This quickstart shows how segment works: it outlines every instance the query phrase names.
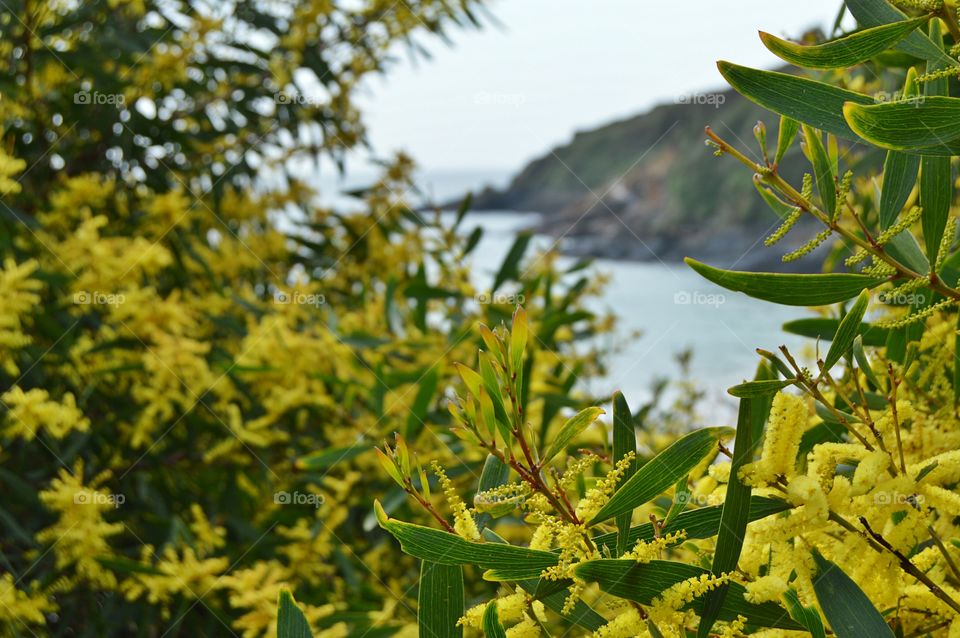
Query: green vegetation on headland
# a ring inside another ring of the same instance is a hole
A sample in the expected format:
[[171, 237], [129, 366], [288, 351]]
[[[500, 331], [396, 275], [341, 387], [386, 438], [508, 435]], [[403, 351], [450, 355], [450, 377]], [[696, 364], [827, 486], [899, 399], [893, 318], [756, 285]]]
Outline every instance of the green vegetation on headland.
[[[777, 122], [769, 113], [732, 90], [688, 94], [639, 115], [576, 134], [569, 143], [553, 149], [527, 165], [504, 190], [487, 189], [475, 196], [472, 209], [534, 211], [544, 214], [539, 231], [564, 239], [564, 252], [622, 259], [678, 261], [688, 254], [716, 263], [743, 268], [769, 267], [779, 262], [777, 255], [763, 249], [762, 241], [780, 222], [757, 193], [748, 176], [729, 163], [718, 161], [703, 143], [705, 125], [733, 139], [752, 140], [752, 129], [759, 120], [773, 127]], [[802, 153], [797, 146], [783, 159], [782, 173], [792, 180], [801, 177]], [[861, 145], [853, 148], [845, 160], [853, 164], [852, 157], [879, 167], [883, 157]], [[794, 263], [798, 269], [818, 269], [818, 258]]]

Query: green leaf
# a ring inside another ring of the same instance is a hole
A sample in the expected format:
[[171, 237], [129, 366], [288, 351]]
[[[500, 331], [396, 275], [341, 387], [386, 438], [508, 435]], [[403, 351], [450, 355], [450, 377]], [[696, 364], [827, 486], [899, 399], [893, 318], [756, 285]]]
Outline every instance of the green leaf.
[[678, 480], [674, 487], [674, 495], [672, 503], [663, 520], [663, 524], [665, 527], [675, 520], [685, 509], [690, 500], [691, 492], [689, 485], [689, 476], [687, 475]]
[[949, 216], [953, 188], [952, 179], [951, 161], [949, 157], [937, 157], [923, 156], [921, 166], [920, 186], [921, 224], [923, 231], [926, 254], [931, 265], [936, 263], [940, 246]]
[[915, 185], [920, 163], [919, 156], [889, 150], [884, 163], [883, 172], [883, 180], [879, 210], [880, 229], [884, 230], [892, 225], [896, 220], [908, 199]]
[[533, 235], [529, 233], [523, 232], [516, 235], [516, 239], [504, 259], [498, 272], [495, 277], [493, 285], [491, 289], [491, 293], [495, 292], [503, 283], [511, 279], [515, 279], [520, 276], [519, 269], [519, 265]]
[[843, 106], [843, 113], [850, 128], [864, 139], [880, 147], [895, 150], [924, 152], [935, 149], [951, 152], [958, 148], [956, 141], [960, 134], [960, 98], [932, 95], [921, 98], [913, 97], [903, 100], [869, 105], [849, 102]]
[[415, 440], [424, 426], [431, 401], [436, 393], [439, 385], [440, 373], [438, 366], [434, 365], [420, 378], [416, 395], [410, 408], [405, 427], [405, 437], [411, 441]]
[[[638, 540], [652, 541], [658, 532], [664, 535], [683, 530], [685, 531], [687, 540], [712, 537], [719, 534], [722, 506], [709, 506], [682, 512], [664, 526], [663, 530], [655, 530], [652, 523], [644, 523], [631, 528], [628, 535], [628, 547], [634, 545]], [[782, 500], [765, 497], [753, 496], [750, 501], [749, 520], [754, 521], [788, 510], [792, 507]], [[594, 536], [591, 541], [600, 548], [613, 549], [618, 539], [618, 532], [613, 532]]]
[[460, 224], [468, 212], [472, 204], [473, 197], [472, 192], [468, 192], [458, 208], [453, 226], [455, 230]]
[[869, 294], [868, 290], [863, 290], [849, 311], [840, 322], [824, 361], [823, 370], [825, 372], [832, 368], [850, 348], [860, 328], [862, 320], [869, 302]]
[[464, 586], [462, 568], [458, 566], [439, 564], [423, 560], [419, 586], [418, 609], [418, 619], [419, 635], [434, 638], [463, 638], [463, 628], [457, 623], [464, 613]]
[[593, 424], [596, 419], [605, 412], [602, 408], [596, 407], [589, 407], [584, 409], [566, 421], [561, 427], [553, 440], [544, 453], [542, 461], [546, 463], [560, 452], [565, 449], [569, 442]]
[[368, 451], [374, 447], [371, 443], [358, 443], [351, 446], [317, 451], [297, 459], [296, 464], [297, 469], [311, 471], [324, 470], [332, 467], [341, 462], [352, 459]]
[[[817, 317], [813, 318], [806, 318], [790, 321], [783, 324], [782, 329], [788, 333], [828, 342], [832, 341], [840, 322], [838, 319]], [[862, 336], [864, 346], [880, 347], [884, 346], [889, 333], [888, 329], [862, 322], [857, 331], [858, 335]]]
[[733, 88], [752, 101], [771, 111], [847, 139], [857, 139], [857, 135], [851, 130], [842, 114], [843, 105], [848, 102], [873, 105], [874, 101], [870, 96], [838, 88], [828, 84], [783, 73], [753, 69], [720, 60], [718, 67], [722, 75]]
[[[576, 569], [576, 575], [585, 580], [597, 582], [602, 590], [612, 595], [648, 606], [668, 588], [681, 581], [709, 573], [703, 568], [679, 562], [655, 560], [645, 564], [630, 560], [602, 559], [581, 563]], [[747, 617], [751, 625], [784, 629], [801, 629], [800, 625], [793, 621], [782, 607], [773, 603], [751, 604], [744, 599], [745, 588], [738, 583], [730, 583], [728, 593], [717, 618], [726, 621], [735, 620], [738, 614]], [[699, 612], [703, 607], [703, 599], [699, 598], [687, 607]]]
[[777, 147], [774, 160], [774, 166], [778, 165], [792, 144], [800, 127], [800, 123], [793, 119], [785, 116], [781, 116], [779, 125]]
[[[907, 16], [884, 0], [844, 0], [846, 6], [862, 27], [873, 27], [905, 20]], [[953, 60], [922, 31], [915, 31], [898, 43], [895, 48], [908, 54], [928, 60], [957, 65], [957, 61]]]
[[[621, 459], [630, 452], [636, 453], [637, 448], [636, 433], [628, 403], [622, 393], [618, 391], [613, 394], [613, 430], [612, 434], [613, 456], [615, 462]], [[631, 513], [627, 512], [616, 516], [616, 522], [619, 533], [615, 556], [621, 556], [627, 549], [628, 536], [631, 520]], [[617, 490], [636, 473], [637, 464], [636, 459], [633, 460], [624, 473], [616, 488]]]
[[[485, 461], [478, 484], [477, 492], [479, 493], [504, 485], [508, 482], [510, 468], [497, 457], [491, 454], [489, 454]], [[489, 523], [494, 514], [480, 512], [475, 516], [476, 523], [481, 532]], [[510, 503], [510, 510], [514, 509], [514, 505]]]
[[783, 201], [770, 189], [764, 186], [759, 178], [755, 177], [753, 182], [758, 192], [768, 206], [778, 217], [782, 219], [787, 217], [794, 211], [795, 207]]
[[503, 626], [499, 621], [497, 604], [496, 599], [488, 603], [484, 612], [482, 619], [483, 630], [485, 638], [506, 638], [506, 632]]
[[[960, 402], [960, 357], [954, 356], [953, 385], [954, 403], [956, 407]], [[954, 337], [954, 342], [955, 352], [960, 352], [960, 313], [958, 313], [956, 333]]]
[[[379, 525], [398, 540], [403, 551], [413, 557], [443, 565], [457, 565], [472, 564], [491, 571], [496, 580], [517, 580], [538, 578], [544, 569], [557, 564], [559, 558], [551, 552], [495, 543], [469, 541], [459, 536], [443, 531], [388, 518], [378, 500], [374, 503]], [[500, 571], [510, 577], [504, 578], [495, 578]]]
[[711, 427], [694, 431], [684, 436], [639, 468], [633, 476], [620, 487], [607, 503], [591, 520], [592, 525], [624, 513], [630, 512], [663, 492], [692, 470], [710, 454], [717, 451], [717, 440], [732, 434], [732, 429], [723, 427]]
[[792, 618], [805, 627], [811, 634], [811, 638], [826, 638], [824, 626], [819, 614], [814, 607], [804, 607], [801, 602], [795, 589], [789, 588], [783, 596], [785, 602], [788, 610]]
[[[755, 445], [753, 424], [756, 419], [761, 418], [765, 421], [769, 412], [770, 402], [754, 399], [740, 399], [734, 450], [721, 518], [719, 532], [711, 572], [718, 576], [735, 570], [744, 543], [746, 528], [749, 521], [751, 494], [751, 487], [740, 480], [739, 470], [752, 460]], [[729, 589], [729, 585], [723, 585], [707, 593], [705, 597], [697, 634], [699, 638], [705, 638], [718, 618]], [[770, 374], [769, 368], [762, 364], [755, 378], [762, 379]]]
[[836, 209], [837, 196], [834, 172], [831, 166], [831, 161], [823, 145], [820, 132], [805, 124], [803, 124], [803, 131], [807, 149], [813, 166], [816, 186], [824, 210], [828, 216], [832, 216]]
[[478, 358], [480, 373], [485, 390], [490, 399], [491, 399], [496, 419], [505, 425], [509, 423], [509, 419], [506, 410], [499, 381], [491, 361], [491, 354], [488, 352], [480, 351]]
[[813, 579], [813, 585], [821, 609], [835, 635], [839, 638], [893, 638], [894, 635], [882, 616], [857, 584], [836, 565], [814, 551], [813, 555], [817, 566], [818, 573]]
[[510, 351], [512, 370], [515, 374], [522, 374], [522, 360], [528, 337], [528, 324], [526, 311], [519, 305], [513, 315], [512, 327], [510, 345]]
[[730, 395], [741, 399], [756, 398], [773, 395], [785, 387], [794, 384], [793, 380], [764, 379], [746, 382], [733, 386], [727, 390]]
[[277, 638], [312, 638], [312, 632], [308, 621], [289, 590], [284, 588], [280, 592], [278, 600], [277, 633]]
[[863, 275], [842, 273], [806, 274], [760, 273], [718, 269], [690, 258], [686, 258], [685, 262], [703, 277], [727, 289], [745, 293], [749, 296], [779, 304], [797, 306], [816, 306], [832, 304], [850, 299], [866, 288], [873, 288], [885, 282], [885, 278], [871, 277]]
[[766, 47], [773, 53], [782, 59], [799, 67], [818, 69], [842, 68], [855, 65], [865, 61], [888, 49], [911, 33], [915, 28], [928, 20], [927, 15], [919, 18], [891, 23], [862, 30], [844, 37], [818, 45], [804, 46], [778, 38], [768, 33], [761, 32], [760, 37]]
[[[566, 599], [570, 591], [566, 589], [561, 591], [550, 593], [540, 599], [547, 608], [555, 612], [570, 623], [581, 626], [594, 632], [607, 623], [606, 619], [581, 600], [577, 600], [572, 611], [564, 613]], [[535, 596], [542, 578], [521, 580], [517, 583], [528, 593]], [[488, 541], [507, 545], [507, 541], [489, 529], [483, 531], [483, 535]]]
[[858, 335], [854, 340], [852, 348], [853, 355], [858, 367], [866, 376], [868, 380], [872, 383], [874, 387], [878, 389], [882, 387], [871, 366], [863, 348], [864, 344], [862, 336]]

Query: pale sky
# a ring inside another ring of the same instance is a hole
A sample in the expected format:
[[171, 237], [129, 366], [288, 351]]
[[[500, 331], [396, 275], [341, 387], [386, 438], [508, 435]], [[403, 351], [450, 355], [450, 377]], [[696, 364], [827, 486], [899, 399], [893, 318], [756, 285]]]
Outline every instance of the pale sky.
[[573, 133], [641, 112], [658, 103], [674, 101], [679, 96], [724, 86], [714, 62], [722, 58], [750, 66], [773, 67], [777, 59], [762, 46], [756, 31], [795, 36], [811, 26], [832, 26], [841, 0], [695, 0], [658, 2], [651, 0], [489, 0], [489, 7], [504, 27], [488, 25], [481, 31], [452, 31], [453, 48], [435, 39], [420, 38], [434, 57], [411, 64], [406, 52], [386, 77], [373, 79], [361, 103], [365, 110], [372, 143], [381, 156], [403, 148], [427, 170], [518, 169], [529, 160], [570, 139]]

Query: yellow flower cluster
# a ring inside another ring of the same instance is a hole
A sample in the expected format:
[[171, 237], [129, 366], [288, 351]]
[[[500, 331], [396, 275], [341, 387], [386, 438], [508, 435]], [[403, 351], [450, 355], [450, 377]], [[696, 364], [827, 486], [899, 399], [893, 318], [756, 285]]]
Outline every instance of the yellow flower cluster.
[[754, 485], [765, 485], [774, 483], [780, 478], [792, 476], [795, 472], [796, 460], [801, 437], [807, 426], [807, 408], [805, 402], [800, 398], [784, 392], [780, 392], [774, 397], [765, 433], [760, 461], [745, 466], [740, 470], [743, 479]]
[[651, 541], [639, 540], [632, 550], [622, 555], [622, 558], [635, 560], [640, 563], [647, 563], [653, 560], [659, 559], [664, 550], [683, 541], [686, 537], [686, 530], [681, 530], [656, 538]]
[[0, 366], [11, 376], [19, 375], [20, 369], [15, 358], [16, 352], [31, 343], [32, 339], [25, 330], [28, 314], [41, 302], [38, 292], [43, 288], [42, 284], [38, 279], [31, 277], [39, 266], [38, 262], [32, 259], [19, 264], [10, 258], [6, 258], [0, 271], [0, 298], [4, 299], [0, 312]]
[[77, 407], [73, 393], [64, 393], [61, 402], [51, 400], [46, 390], [35, 388], [25, 392], [17, 385], [0, 396], [0, 400], [7, 409], [5, 435], [12, 437], [17, 437], [27, 441], [31, 441], [42, 427], [51, 436], [59, 440], [74, 432], [85, 432], [90, 428], [90, 422]]
[[576, 512], [577, 517], [586, 521], [590, 520], [609, 500], [622, 476], [630, 466], [636, 456], [635, 452], [629, 452], [615, 464], [605, 477], [597, 481], [594, 487], [590, 489], [577, 505]]
[[438, 463], [434, 461], [431, 467], [437, 476], [448, 505], [454, 516], [454, 528], [460, 535], [469, 540], [480, 540], [480, 534], [473, 516], [460, 497], [452, 483]]

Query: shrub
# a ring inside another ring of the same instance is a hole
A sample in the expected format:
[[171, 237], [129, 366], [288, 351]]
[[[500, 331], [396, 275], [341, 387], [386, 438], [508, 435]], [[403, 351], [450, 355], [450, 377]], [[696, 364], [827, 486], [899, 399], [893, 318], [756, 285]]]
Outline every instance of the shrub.
[[[575, 380], [599, 372], [598, 350], [590, 340], [611, 325], [583, 305], [600, 285], [580, 265], [562, 270], [548, 252], [528, 259], [529, 235], [520, 238], [487, 288], [465, 262], [481, 235], [464, 236], [458, 219], [412, 210], [402, 196], [411, 189], [412, 161], [401, 154], [388, 163], [381, 179], [357, 195], [360, 212], [334, 211], [316, 204], [315, 191], [286, 171], [322, 155], [337, 159], [363, 139], [361, 119], [349, 99], [360, 77], [385, 67], [394, 42], [472, 19], [472, 3], [419, 0], [397, 3], [237, 3], [225, 8], [199, 2], [10, 3], [2, 9], [3, 144], [0, 156], [0, 459], [2, 550], [0, 633], [7, 635], [271, 635], [275, 630], [277, 595], [285, 587], [295, 591], [314, 630], [325, 636], [394, 634], [414, 620], [405, 584], [416, 577], [417, 563], [394, 556], [373, 519], [370, 493], [380, 494], [390, 510], [424, 521], [379, 472], [373, 445], [397, 430], [413, 446], [451, 468], [461, 445], [446, 429], [445, 392], [456, 372], [453, 365], [481, 343], [474, 324], [509, 319], [513, 301], [523, 297], [532, 316], [548, 325], [528, 362], [544, 421], [584, 400], [569, 393]], [[321, 86], [308, 95], [293, 79], [312, 73]], [[480, 469], [465, 463], [449, 470], [452, 478]]]
[[[782, 220], [767, 242], [774, 245], [805, 214], [819, 221], [824, 229], [785, 262], [831, 243], [827, 271], [813, 275], [724, 271], [690, 259], [693, 269], [721, 286], [777, 304], [838, 307], [818, 318], [790, 322], [790, 330], [825, 342], [812, 369], [783, 346], [778, 353], [762, 350], [756, 378], [730, 388], [740, 405], [736, 429], [703, 427], [665, 444], [636, 429], [625, 398], [614, 396], [612, 422], [598, 428], [599, 408], [586, 408], [549, 432], [531, 433], [526, 416], [532, 405], [522, 395], [524, 344], [540, 327], [519, 312], [510, 331], [485, 332], [484, 347], [471, 371], [462, 369], [459, 395], [451, 409], [470, 446], [488, 455], [487, 470], [476, 485], [455, 489], [437, 466], [446, 507], [438, 507], [439, 496], [424, 489], [417, 461], [402, 444], [384, 450], [387, 471], [444, 529], [403, 522], [377, 507], [378, 520], [408, 554], [422, 560], [419, 619], [423, 635], [529, 636], [590, 633], [605, 638], [636, 636], [835, 634], [844, 637], [955, 635], [960, 631], [958, 396], [960, 369], [956, 355], [960, 252], [955, 249], [952, 158], [960, 152], [960, 99], [949, 96], [958, 89], [960, 30], [951, 4], [910, 2], [907, 15], [883, 0], [846, 0], [845, 7], [863, 28], [826, 43], [799, 45], [762, 33], [763, 44], [790, 64], [818, 70], [815, 79], [720, 62], [720, 70], [735, 89], [781, 116], [775, 143], [768, 146], [766, 126], [756, 126], [757, 152], [740, 148], [708, 129], [708, 145], [748, 167], [759, 193]], [[845, 169], [838, 137], [886, 150], [883, 172], [878, 181]], [[794, 185], [780, 175], [779, 162], [798, 137], [812, 171]], [[604, 448], [577, 451], [586, 431]], [[462, 586], [483, 575], [482, 595]], [[832, 272], [840, 260], [850, 272]], [[732, 452], [723, 442], [736, 436]]]

